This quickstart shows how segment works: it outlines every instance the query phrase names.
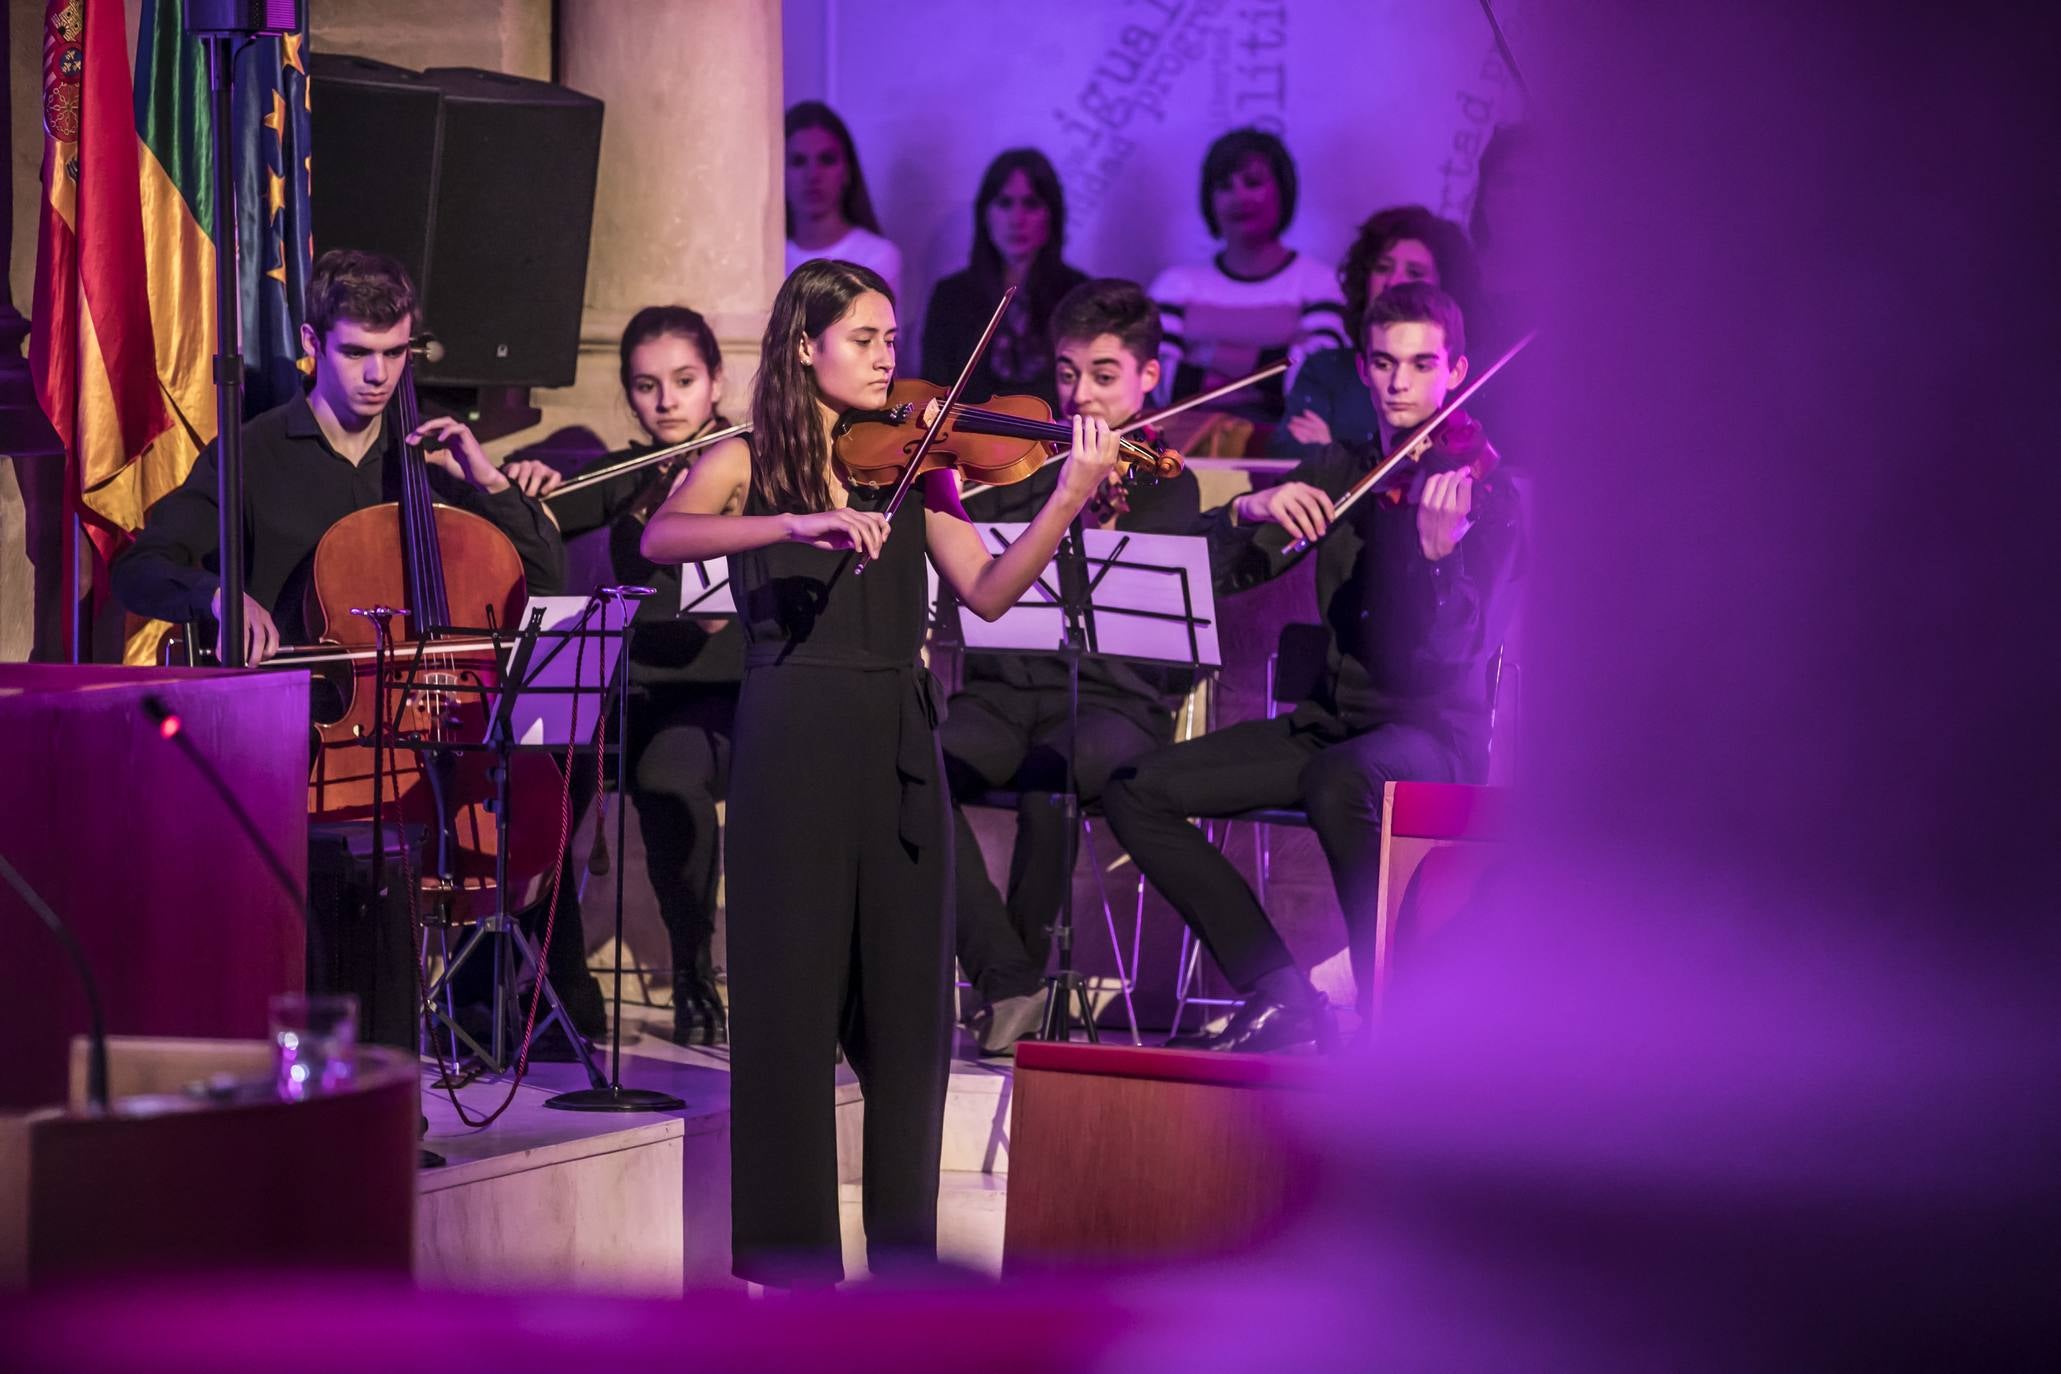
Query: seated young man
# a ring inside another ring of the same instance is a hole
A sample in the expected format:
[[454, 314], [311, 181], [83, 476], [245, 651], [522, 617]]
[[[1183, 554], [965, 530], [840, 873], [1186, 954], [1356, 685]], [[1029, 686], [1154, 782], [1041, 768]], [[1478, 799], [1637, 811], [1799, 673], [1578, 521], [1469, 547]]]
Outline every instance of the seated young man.
[[[423, 442], [437, 499], [485, 517], [506, 534], [520, 556], [530, 593], [553, 594], [565, 581], [565, 549], [556, 527], [540, 505], [504, 478], [466, 425], [449, 417], [427, 417], [413, 436], [399, 435], [387, 411], [400, 380], [417, 319], [416, 290], [400, 263], [376, 253], [331, 249], [316, 261], [309, 281], [301, 343], [315, 364], [308, 392], [244, 422], [245, 481], [245, 661], [258, 665], [283, 647], [309, 643], [303, 603], [317, 547], [332, 525], [362, 508], [398, 500], [404, 438]], [[126, 610], [172, 622], [221, 621], [216, 446], [209, 445], [185, 480], [150, 507], [142, 530], [112, 565], [112, 591]], [[598, 985], [586, 971], [578, 921], [558, 923], [549, 957], [552, 981], [587, 1033], [598, 1031], [603, 1015]]]
[[[397, 500], [403, 437], [429, 443], [430, 479], [439, 499], [488, 518], [508, 535], [521, 557], [531, 593], [554, 593], [565, 579], [563, 540], [541, 506], [512, 485], [485, 455], [473, 433], [455, 418], [427, 418], [414, 436], [399, 436], [386, 422], [386, 410], [401, 377], [416, 319], [416, 291], [401, 264], [380, 254], [332, 249], [317, 260], [310, 278], [302, 344], [315, 363], [309, 392], [244, 423], [246, 589], [244, 611], [247, 662], [257, 664], [284, 647], [308, 642], [302, 602], [316, 547], [332, 525], [361, 508]], [[186, 480], [149, 508], [143, 529], [112, 565], [112, 589], [123, 606], [138, 615], [175, 622], [220, 619], [216, 447], [205, 448]]]
[[[1367, 497], [1316, 548], [1318, 606], [1330, 638], [1325, 678], [1316, 697], [1277, 719], [1248, 721], [1147, 755], [1108, 784], [1103, 805], [1117, 835], [1143, 873], [1184, 917], [1246, 1000], [1221, 1032], [1171, 1042], [1199, 1048], [1259, 1051], [1291, 1048], [1328, 1039], [1329, 1013], [1236, 869], [1188, 818], [1229, 816], [1264, 806], [1304, 808], [1331, 865], [1361, 986], [1368, 980], [1379, 874], [1377, 839], [1384, 784], [1392, 780], [1478, 782], [1486, 775], [1489, 726], [1486, 665], [1501, 643], [1523, 554], [1523, 530], [1516, 496], [1504, 482], [1477, 483], [1468, 467], [1435, 474], [1433, 463], [1418, 472], [1403, 498]], [[1359, 371], [1374, 403], [1384, 452], [1434, 413], [1466, 375], [1464, 322], [1451, 296], [1424, 282], [1395, 285], [1369, 304], [1362, 326]], [[1374, 450], [1335, 445], [1297, 467], [1282, 485], [1241, 496], [1221, 513], [1218, 534], [1231, 548], [1218, 577], [1239, 586], [1285, 567], [1284, 546], [1295, 537], [1320, 538], [1331, 528], [1335, 500], [1380, 457]]]
[[[1072, 874], [1076, 837], [1055, 794], [1064, 788], [1068, 696], [1066, 660], [1059, 656], [968, 654], [964, 662], [964, 686], [951, 700], [940, 732], [949, 783], [956, 799], [1004, 787], [1021, 796], [1006, 901], [989, 879], [967, 817], [957, 806], [957, 952], [962, 969], [986, 1002], [978, 1027], [983, 1051], [1000, 1054], [1037, 1027], [1049, 934]], [[1160, 379], [1161, 330], [1157, 308], [1137, 284], [1116, 278], [1083, 282], [1060, 300], [1050, 323], [1061, 412], [1096, 416], [1119, 428], [1144, 412], [1147, 395]], [[1081, 664], [1075, 785], [1084, 804], [1096, 800], [1112, 770], [1171, 740], [1174, 706], [1187, 686], [1186, 675], [1086, 657]], [[1187, 533], [1199, 519], [1199, 487], [1192, 473], [1109, 493], [1099, 505], [1119, 528], [1144, 532]], [[980, 521], [1028, 520], [1045, 502], [1060, 469], [1055, 463], [1022, 482], [968, 498], [968, 512]]]

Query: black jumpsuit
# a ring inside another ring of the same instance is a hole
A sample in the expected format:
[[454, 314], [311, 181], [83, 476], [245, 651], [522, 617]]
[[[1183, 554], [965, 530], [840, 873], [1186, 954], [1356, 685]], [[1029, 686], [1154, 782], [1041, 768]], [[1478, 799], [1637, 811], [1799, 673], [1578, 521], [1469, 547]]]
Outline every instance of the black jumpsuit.
[[[732, 557], [730, 574], [750, 646], [736, 721], [726, 858], [732, 1021], [733, 1271], [746, 1280], [786, 1284], [841, 1280], [833, 1046], [841, 1043], [865, 1093], [864, 1214], [870, 1267], [877, 1272], [935, 1261], [938, 1175], [951, 1026], [951, 833], [936, 731], [940, 694], [919, 658], [926, 608], [924, 501], [920, 483], [897, 513], [880, 559], [855, 578], [849, 554], [784, 543]], [[853, 508], [879, 509], [878, 497], [859, 491]]]

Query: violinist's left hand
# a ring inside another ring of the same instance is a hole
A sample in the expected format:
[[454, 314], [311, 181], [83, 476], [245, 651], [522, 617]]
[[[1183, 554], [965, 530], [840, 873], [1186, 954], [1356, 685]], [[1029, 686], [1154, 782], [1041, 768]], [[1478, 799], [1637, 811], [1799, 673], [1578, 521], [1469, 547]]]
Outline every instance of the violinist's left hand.
[[1120, 449], [1119, 440], [1105, 420], [1099, 417], [1077, 414], [1072, 418], [1073, 434], [1072, 447], [1061, 474], [1058, 487], [1077, 508], [1086, 505], [1116, 469]]
[[432, 417], [422, 422], [407, 438], [410, 443], [423, 443], [425, 460], [492, 494], [506, 489], [511, 483], [485, 455], [477, 439], [465, 424], [452, 417]]
[[1437, 562], [1451, 554], [1472, 526], [1472, 493], [1474, 478], [1471, 469], [1463, 468], [1432, 474], [1425, 479], [1417, 510], [1417, 526], [1421, 550], [1428, 560]]

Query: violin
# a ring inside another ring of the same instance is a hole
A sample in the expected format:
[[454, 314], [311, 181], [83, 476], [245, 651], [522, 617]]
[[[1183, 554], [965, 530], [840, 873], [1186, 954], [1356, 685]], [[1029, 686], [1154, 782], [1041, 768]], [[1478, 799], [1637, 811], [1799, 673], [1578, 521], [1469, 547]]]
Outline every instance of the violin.
[[[1141, 416], [1117, 428], [1114, 432], [1120, 439], [1139, 430], [1157, 428], [1167, 419], [1236, 391], [1242, 390], [1286, 371], [1290, 364], [1284, 358], [1216, 388], [1183, 399], [1156, 412]], [[992, 489], [994, 484], [973, 482], [961, 484], [961, 497], [968, 498]], [[1060, 461], [1066, 455], [1062, 453], [1046, 457], [1045, 464]], [[1164, 449], [1164, 445], [1154, 443], [1155, 452]]]
[[[1000, 396], [982, 406], [953, 405], [944, 416], [934, 439], [918, 458], [918, 451], [949, 389], [917, 378], [895, 381], [885, 410], [846, 413], [833, 432], [833, 467], [846, 486], [897, 486], [908, 480], [911, 462], [915, 464], [914, 476], [948, 467], [988, 487], [1013, 484], [1029, 477], [1053, 457], [1050, 446], [1072, 443], [1072, 425], [1054, 419], [1047, 403], [1034, 396]], [[1183, 468], [1179, 453], [1123, 437], [1119, 441], [1119, 470], [1127, 481], [1141, 473], [1154, 479], [1176, 476]]]
[[[1398, 503], [1415, 498], [1425, 474], [1471, 468], [1477, 481], [1486, 481], [1499, 459], [1479, 425], [1461, 407], [1534, 340], [1536, 330], [1526, 334], [1428, 418], [1334, 502], [1332, 520], [1325, 533], [1340, 526], [1349, 510], [1364, 498], [1379, 497]], [[1290, 557], [1305, 552], [1314, 541], [1297, 537], [1284, 550]]]
[[[496, 641], [447, 627], [515, 628], [527, 594], [521, 559], [510, 539], [486, 518], [435, 502], [421, 443], [403, 444], [401, 500], [355, 511], [329, 528], [316, 547], [306, 599], [307, 622], [334, 661], [341, 661], [346, 706], [335, 720], [319, 722], [309, 790], [309, 816], [317, 821], [371, 820], [375, 811], [425, 829], [428, 839], [420, 885], [453, 922], [478, 920], [496, 911], [498, 838], [493, 810], [498, 795], [492, 755], [478, 750], [426, 751], [394, 744], [477, 744], [484, 741], [502, 666]], [[562, 779], [550, 758], [524, 750], [509, 757], [508, 911], [527, 904], [558, 864]], [[421, 424], [410, 360], [405, 366], [387, 417], [405, 438]], [[391, 632], [385, 699], [380, 699], [376, 648], [384, 627], [369, 607], [403, 607]]]

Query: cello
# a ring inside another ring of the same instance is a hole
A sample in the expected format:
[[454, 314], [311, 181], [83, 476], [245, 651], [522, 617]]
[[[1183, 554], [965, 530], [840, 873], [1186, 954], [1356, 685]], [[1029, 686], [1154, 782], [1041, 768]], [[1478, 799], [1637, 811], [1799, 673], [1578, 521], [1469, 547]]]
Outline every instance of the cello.
[[[314, 821], [382, 820], [423, 827], [428, 837], [419, 889], [451, 924], [474, 922], [497, 910], [496, 763], [487, 752], [462, 746], [483, 744], [502, 672], [495, 640], [451, 628], [513, 629], [528, 594], [520, 556], [509, 538], [487, 518], [436, 502], [421, 442], [408, 442], [421, 423], [410, 352], [386, 417], [402, 437], [400, 500], [358, 510], [332, 525], [317, 545], [306, 596], [307, 624], [343, 664], [344, 709], [335, 719], [317, 723], [307, 802]], [[510, 756], [506, 910], [513, 912], [532, 902], [559, 862], [561, 776], [550, 759], [525, 751]], [[383, 700], [378, 650], [383, 633], [392, 639]], [[392, 630], [373, 608], [396, 608]]]

